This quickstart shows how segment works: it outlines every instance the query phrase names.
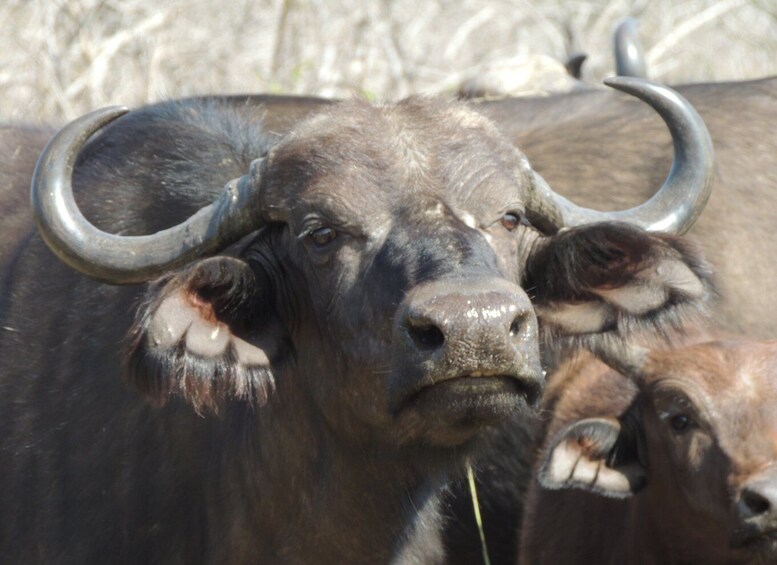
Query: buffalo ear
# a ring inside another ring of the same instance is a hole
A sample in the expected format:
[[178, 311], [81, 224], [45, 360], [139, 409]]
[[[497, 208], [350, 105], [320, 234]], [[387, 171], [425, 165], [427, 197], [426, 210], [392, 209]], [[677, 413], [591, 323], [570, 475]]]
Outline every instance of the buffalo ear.
[[543, 453], [537, 479], [544, 488], [553, 490], [573, 488], [613, 498], [627, 498], [639, 491], [646, 484], [646, 473], [641, 436], [638, 430], [625, 428], [616, 418], [587, 418], [569, 424], [552, 437]]
[[198, 262], [184, 270], [165, 276], [150, 284], [127, 339], [125, 379], [154, 405], [164, 405], [171, 395], [181, 395], [198, 413], [217, 412], [220, 406], [229, 399], [242, 399], [260, 405], [265, 404], [274, 387], [271, 360], [279, 350], [283, 335], [271, 311], [268, 283], [261, 283], [246, 262], [228, 257], [215, 257]]
[[707, 313], [708, 304], [715, 293], [709, 268], [698, 249], [686, 240], [668, 235], [650, 233], [623, 223], [610, 222], [572, 228], [541, 241], [527, 262], [524, 285], [530, 292], [540, 322], [546, 335], [557, 337], [613, 331], [620, 334], [642, 332], [651, 335], [668, 335], [674, 330], [680, 330]]

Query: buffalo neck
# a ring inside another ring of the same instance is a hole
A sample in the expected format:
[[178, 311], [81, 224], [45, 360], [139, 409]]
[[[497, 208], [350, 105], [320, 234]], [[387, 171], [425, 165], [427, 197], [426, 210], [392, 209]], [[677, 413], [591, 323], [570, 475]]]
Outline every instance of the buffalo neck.
[[214, 444], [220, 462], [214, 469], [207, 488], [213, 503], [225, 507], [215, 515], [229, 516], [227, 523], [209, 524], [212, 538], [227, 541], [224, 546], [237, 553], [235, 562], [311, 563], [388, 563], [393, 557], [404, 562], [434, 563], [440, 560], [438, 496], [445, 481], [447, 462], [421, 457], [421, 451], [372, 442], [354, 442], [342, 439], [315, 409], [309, 397], [292, 386], [280, 384], [273, 401], [260, 409], [236, 404], [222, 418], [222, 435]]

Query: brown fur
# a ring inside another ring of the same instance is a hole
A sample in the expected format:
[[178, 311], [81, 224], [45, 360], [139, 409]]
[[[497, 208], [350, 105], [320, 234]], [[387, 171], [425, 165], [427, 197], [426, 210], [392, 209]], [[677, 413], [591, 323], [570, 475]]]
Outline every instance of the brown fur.
[[[576, 489], [547, 490], [532, 480], [525, 509], [520, 564], [579, 564], [768, 563], [777, 555], [774, 531], [742, 540], [743, 527], [737, 516], [737, 505], [746, 482], [777, 464], [777, 399], [777, 341], [761, 342], [745, 339], [705, 342], [698, 336], [687, 345], [668, 351], [651, 351], [636, 383], [586, 355], [569, 362], [551, 377], [544, 404], [550, 416], [536, 464], [540, 466], [548, 459], [548, 449], [560, 430], [571, 423], [593, 416], [636, 420], [644, 433], [648, 481], [643, 490], [626, 499], [615, 499]], [[673, 435], [668, 419], [662, 420], [659, 414], [672, 412], [666, 405], [675, 401], [682, 390], [694, 406], [688, 410], [696, 425], [681, 435]]]

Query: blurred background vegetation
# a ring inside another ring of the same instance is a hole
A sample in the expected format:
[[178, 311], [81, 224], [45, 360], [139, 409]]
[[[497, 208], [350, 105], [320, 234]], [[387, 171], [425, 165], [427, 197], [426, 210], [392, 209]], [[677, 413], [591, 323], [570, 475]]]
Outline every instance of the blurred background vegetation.
[[587, 52], [583, 80], [594, 85], [614, 70], [610, 37], [617, 21], [629, 15], [638, 17], [651, 77], [669, 83], [754, 78], [777, 73], [777, 0], [194, 0], [4, 0], [0, 5], [0, 120], [49, 121], [58, 124], [96, 107], [118, 103], [132, 106], [164, 98], [209, 93], [267, 92], [394, 99], [415, 92], [453, 92], [463, 80], [496, 65], [507, 65], [530, 94], [538, 62], [564, 62], [572, 53]]

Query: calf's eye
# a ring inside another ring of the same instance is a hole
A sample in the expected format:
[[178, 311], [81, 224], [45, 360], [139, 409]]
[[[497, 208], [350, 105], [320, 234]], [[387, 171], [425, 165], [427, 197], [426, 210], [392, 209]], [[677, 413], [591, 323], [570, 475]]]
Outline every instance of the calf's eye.
[[690, 427], [692, 422], [686, 415], [679, 414], [672, 417], [669, 422], [671, 427], [674, 432], [679, 434], [687, 431]]
[[337, 236], [336, 230], [328, 227], [321, 227], [311, 232], [309, 236], [315, 247], [322, 248], [326, 246], [334, 240]]
[[520, 217], [517, 213], [509, 212], [504, 214], [501, 220], [502, 225], [508, 230], [512, 231], [516, 229], [520, 223]]

